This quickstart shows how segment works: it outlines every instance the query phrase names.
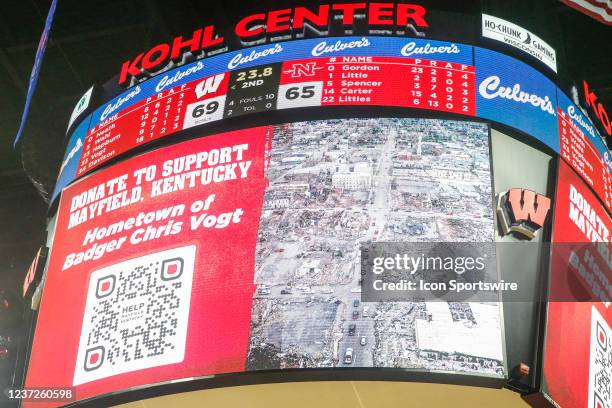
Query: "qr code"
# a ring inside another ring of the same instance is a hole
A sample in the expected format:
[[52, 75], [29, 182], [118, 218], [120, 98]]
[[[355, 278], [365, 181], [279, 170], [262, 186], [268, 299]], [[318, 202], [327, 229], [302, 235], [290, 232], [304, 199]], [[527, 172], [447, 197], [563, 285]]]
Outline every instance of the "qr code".
[[90, 277], [73, 382], [73, 386], [119, 374], [152, 367], [181, 362], [184, 356], [196, 246], [188, 246], [159, 252], [121, 262], [93, 272]]
[[592, 307], [591, 322], [590, 353], [589, 384], [589, 397], [588, 408], [612, 408], [611, 384], [612, 380], [612, 332], [608, 324], [595, 307]]

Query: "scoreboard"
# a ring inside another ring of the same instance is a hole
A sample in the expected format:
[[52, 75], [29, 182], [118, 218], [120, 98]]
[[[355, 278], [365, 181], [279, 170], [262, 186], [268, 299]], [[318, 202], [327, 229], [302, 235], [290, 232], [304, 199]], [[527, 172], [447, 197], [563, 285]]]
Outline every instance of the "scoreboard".
[[79, 176], [118, 155], [146, 142], [192, 127], [231, 117], [280, 109], [319, 106], [348, 105], [383, 105], [437, 110], [474, 116], [475, 109], [474, 66], [462, 64], [415, 58], [356, 56], [303, 59], [253, 67], [214, 75], [187, 83], [153, 95], [91, 128], [85, 142], [77, 174]]
[[[64, 159], [78, 161], [72, 166], [66, 166], [53, 194], [54, 199], [66, 185], [110, 160], [152, 140], [231, 117], [295, 108], [338, 106], [388, 106], [427, 110], [495, 121], [514, 128], [538, 140], [561, 156], [594, 190], [608, 210], [612, 209], [611, 165], [607, 148], [590, 123], [553, 82], [529, 66], [513, 58], [479, 47], [431, 40], [366, 36], [300, 40], [264, 45], [217, 55], [179, 67], [134, 86], [100, 107], [84, 120], [89, 126], [74, 131]], [[79, 143], [83, 145], [80, 154], [73, 154]]]
[[560, 109], [558, 113], [561, 148], [561, 157], [575, 170], [579, 173], [589, 186], [595, 190], [599, 197], [603, 198], [605, 204], [608, 208], [612, 208], [612, 178], [608, 167], [603, 158], [599, 156], [598, 152], [588, 140], [586, 136], [574, 122], [569, 118], [565, 112]]
[[606, 208], [612, 209], [612, 175], [610, 171], [610, 155], [606, 148], [598, 145], [599, 138], [593, 126], [573, 103], [565, 95], [558, 93], [558, 112], [560, 147], [560, 155], [565, 162], [582, 177], [584, 181], [596, 194], [603, 202]]
[[[192, 80], [164, 90], [173, 80], [159, 81], [154, 90], [160, 90], [109, 116], [92, 125], [85, 140], [76, 176], [79, 177], [109, 160], [142, 144], [182, 130], [231, 117], [274, 110], [304, 107], [350, 105], [372, 105], [430, 109], [473, 116], [475, 112], [474, 66], [465, 58], [423, 58], [362, 55], [295, 59], [222, 72]], [[453, 45], [421, 48], [454, 54], [467, 51], [467, 47]], [[402, 48], [399, 53], [415, 54], [415, 41]], [[205, 70], [206, 63], [198, 62], [190, 74]], [[360, 44], [371, 44], [368, 39], [362, 38]]]

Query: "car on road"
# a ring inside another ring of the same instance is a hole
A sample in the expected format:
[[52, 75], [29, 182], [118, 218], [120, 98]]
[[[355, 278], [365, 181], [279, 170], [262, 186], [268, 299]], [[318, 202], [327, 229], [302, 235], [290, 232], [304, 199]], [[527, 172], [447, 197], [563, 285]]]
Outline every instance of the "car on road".
[[353, 307], [359, 307], [360, 303], [361, 302], [357, 299], [356, 298], [353, 302]]
[[311, 294], [315, 292], [309, 287], [304, 287], [299, 289], [300, 293], [305, 294]]
[[361, 346], [365, 346], [367, 344], [367, 340], [366, 336], [362, 336], [360, 340], [360, 344]]
[[350, 324], [348, 327], [348, 335], [350, 336], [354, 336], [355, 334], [356, 329], [356, 325], [354, 324]]
[[369, 309], [368, 307], [364, 307], [363, 310], [363, 317], [368, 317], [369, 315]]
[[288, 288], [284, 288], [286, 289], [282, 289], [280, 293], [284, 295], [291, 294], [292, 294], [292, 290]]
[[344, 362], [346, 364], [351, 364], [353, 360], [353, 349], [351, 348], [347, 348], [345, 353]]
[[359, 318], [359, 312], [358, 310], [354, 310], [352, 313], [352, 319], [355, 320]]

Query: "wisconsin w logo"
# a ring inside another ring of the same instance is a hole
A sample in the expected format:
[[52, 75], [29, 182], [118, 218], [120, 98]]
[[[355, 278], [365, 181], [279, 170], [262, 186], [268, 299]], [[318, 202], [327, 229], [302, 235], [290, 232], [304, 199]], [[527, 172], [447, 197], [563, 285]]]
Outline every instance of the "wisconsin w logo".
[[511, 189], [507, 192], [499, 195], [497, 212], [504, 235], [513, 232], [519, 234], [529, 239], [534, 238], [535, 234], [545, 223], [551, 205], [551, 201], [548, 197], [538, 194], [533, 191], [516, 188], [517, 189]]

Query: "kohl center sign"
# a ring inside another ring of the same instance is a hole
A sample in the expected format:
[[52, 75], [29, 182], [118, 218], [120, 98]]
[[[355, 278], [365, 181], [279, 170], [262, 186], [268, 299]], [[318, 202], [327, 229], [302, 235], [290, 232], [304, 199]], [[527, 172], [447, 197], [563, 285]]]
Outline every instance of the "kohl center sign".
[[[332, 21], [340, 22], [345, 31], [352, 34], [357, 20], [365, 20], [371, 32], [380, 33], [382, 29], [395, 29], [396, 34], [403, 34], [409, 30], [418, 37], [425, 37], [425, 31], [429, 26], [426, 17], [427, 9], [421, 5], [404, 3], [339, 3], [320, 5], [316, 8], [296, 7], [248, 15], [237, 22], [234, 27], [233, 34], [240, 42], [242, 46], [251, 46], [288, 39], [303, 38], [307, 30], [319, 37], [328, 35]], [[193, 59], [198, 59], [217, 54], [228, 50], [226, 39], [218, 33], [214, 25], [208, 25], [195, 31], [188, 37], [177, 36], [171, 42], [158, 44], [147, 51], [139, 54], [122, 64], [117, 84], [122, 87], [130, 87], [150, 77], [184, 64]], [[278, 46], [273, 49], [283, 50]]]
[[488, 38], [499, 41], [519, 49], [531, 55], [546, 65], [557, 74], [557, 62], [555, 50], [548, 44], [536, 35], [521, 27], [505, 20], [492, 16], [486, 14], [482, 14], [482, 36]]

